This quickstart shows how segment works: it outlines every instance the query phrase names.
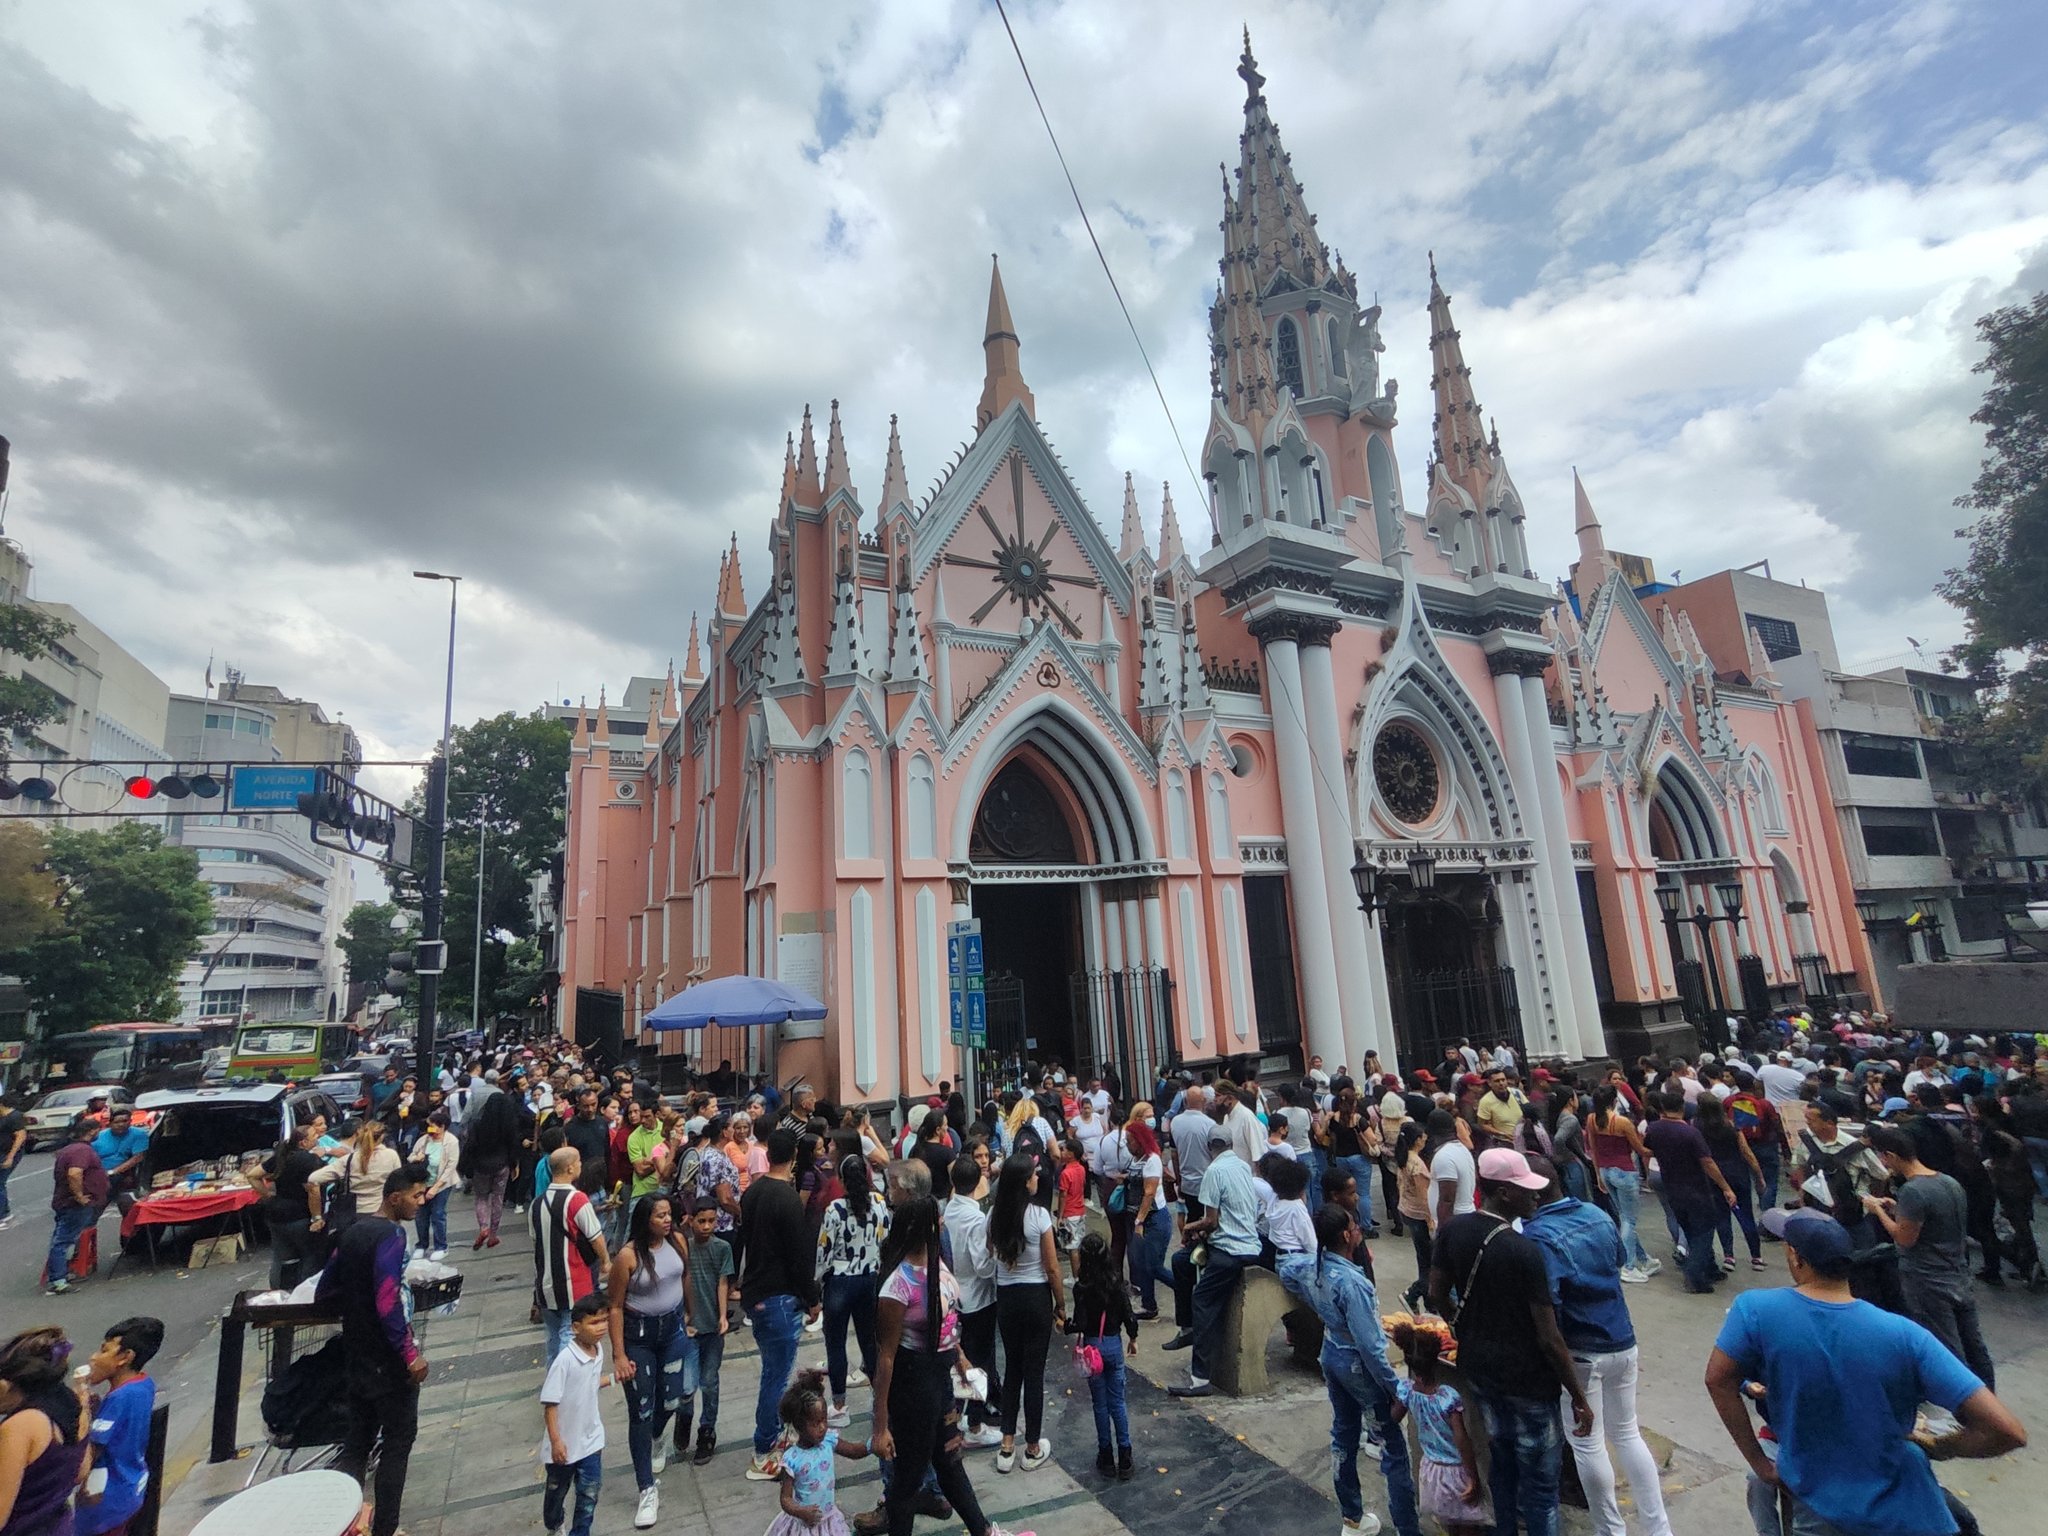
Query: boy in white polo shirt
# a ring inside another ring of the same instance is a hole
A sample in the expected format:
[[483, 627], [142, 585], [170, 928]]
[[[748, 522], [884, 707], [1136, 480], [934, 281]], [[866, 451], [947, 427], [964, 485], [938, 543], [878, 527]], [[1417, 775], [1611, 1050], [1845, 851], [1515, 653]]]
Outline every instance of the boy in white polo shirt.
[[569, 1341], [549, 1366], [540, 1394], [545, 1424], [543, 1524], [551, 1536], [563, 1532], [568, 1491], [573, 1482], [576, 1494], [571, 1536], [590, 1536], [600, 1491], [605, 1434], [597, 1398], [603, 1375], [602, 1342], [608, 1329], [608, 1308], [603, 1294], [594, 1292], [576, 1300], [571, 1310]]

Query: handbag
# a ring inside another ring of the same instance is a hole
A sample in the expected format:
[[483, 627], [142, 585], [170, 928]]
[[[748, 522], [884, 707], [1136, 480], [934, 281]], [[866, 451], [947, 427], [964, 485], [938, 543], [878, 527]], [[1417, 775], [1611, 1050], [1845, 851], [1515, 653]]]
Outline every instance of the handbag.
[[323, 1196], [322, 1215], [326, 1230], [331, 1237], [336, 1237], [359, 1215], [357, 1198], [351, 1186], [353, 1157], [352, 1152], [344, 1162], [341, 1175], [328, 1185]]
[[[1073, 1365], [1076, 1373], [1083, 1381], [1098, 1378], [1103, 1374], [1105, 1363], [1101, 1352], [1095, 1344], [1088, 1342], [1085, 1335], [1075, 1341], [1072, 1352]], [[1107, 1319], [1105, 1310], [1099, 1323], [1097, 1338], [1106, 1331]]]

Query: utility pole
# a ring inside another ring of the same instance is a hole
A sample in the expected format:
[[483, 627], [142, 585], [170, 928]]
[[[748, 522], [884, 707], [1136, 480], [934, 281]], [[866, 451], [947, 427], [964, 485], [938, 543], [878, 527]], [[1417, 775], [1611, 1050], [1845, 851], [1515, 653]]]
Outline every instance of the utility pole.
[[480, 1029], [480, 975], [481, 945], [483, 929], [485, 856], [489, 806], [487, 802], [479, 805], [478, 813], [479, 827], [475, 936], [473, 950], [473, 989], [471, 1029]]
[[415, 1072], [427, 1072], [434, 1057], [438, 992], [445, 959], [443, 932], [448, 762], [444, 753], [430, 763], [427, 772], [426, 872], [423, 882], [421, 909], [421, 940], [417, 948], [418, 1007]]

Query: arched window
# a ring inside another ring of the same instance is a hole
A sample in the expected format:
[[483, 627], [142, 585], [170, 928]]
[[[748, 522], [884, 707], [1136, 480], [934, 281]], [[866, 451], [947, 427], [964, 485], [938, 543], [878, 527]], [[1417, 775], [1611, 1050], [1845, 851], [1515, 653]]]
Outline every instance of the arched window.
[[1278, 324], [1276, 349], [1278, 381], [1299, 397], [1304, 393], [1301, 347], [1299, 331], [1292, 319], [1283, 317]]
[[856, 747], [847, 754], [842, 769], [842, 856], [848, 859], [864, 859], [872, 857], [872, 774], [867, 754]]
[[1191, 806], [1185, 776], [1177, 769], [1170, 772], [1168, 778], [1168, 796], [1170, 851], [1172, 857], [1182, 859], [1191, 857], [1193, 843]]
[[1327, 331], [1329, 348], [1330, 370], [1333, 376], [1340, 379], [1348, 379], [1348, 366], [1343, 347], [1341, 327], [1336, 319], [1332, 318], [1328, 323]]
[[1236, 857], [1230, 822], [1228, 791], [1222, 774], [1213, 772], [1208, 775], [1208, 815], [1211, 855], [1212, 859], [1221, 860]]
[[907, 843], [909, 856], [913, 858], [930, 858], [935, 856], [935, 788], [933, 767], [928, 757], [920, 754], [913, 758], [909, 771], [907, 801]]

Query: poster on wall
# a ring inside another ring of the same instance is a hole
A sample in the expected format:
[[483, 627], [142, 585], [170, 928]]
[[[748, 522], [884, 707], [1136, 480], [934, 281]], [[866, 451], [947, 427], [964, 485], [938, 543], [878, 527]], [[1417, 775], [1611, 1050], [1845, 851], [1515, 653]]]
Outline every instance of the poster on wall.
[[[821, 932], [781, 934], [776, 939], [775, 978], [830, 1004], [831, 995], [827, 985], [827, 936]], [[780, 1026], [780, 1039], [791, 1040], [823, 1038], [824, 1020], [814, 1021], [792, 1021]]]

